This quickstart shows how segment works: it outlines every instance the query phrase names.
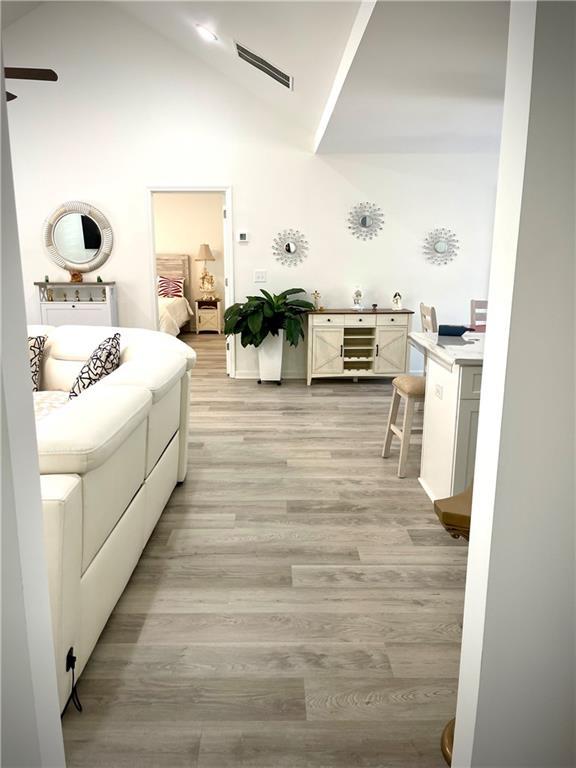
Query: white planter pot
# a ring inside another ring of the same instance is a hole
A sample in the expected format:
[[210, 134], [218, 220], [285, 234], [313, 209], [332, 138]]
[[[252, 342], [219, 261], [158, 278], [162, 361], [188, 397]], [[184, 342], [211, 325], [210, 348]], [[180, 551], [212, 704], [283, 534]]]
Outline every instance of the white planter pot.
[[280, 384], [281, 378], [284, 331], [280, 330], [278, 336], [269, 335], [258, 348], [259, 369], [260, 377], [259, 382], [266, 381], [276, 381]]

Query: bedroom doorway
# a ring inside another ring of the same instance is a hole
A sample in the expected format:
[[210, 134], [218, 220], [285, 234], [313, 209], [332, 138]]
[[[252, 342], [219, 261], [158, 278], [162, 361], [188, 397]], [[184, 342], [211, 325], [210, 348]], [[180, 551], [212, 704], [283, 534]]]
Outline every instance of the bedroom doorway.
[[153, 253], [154, 297], [157, 314], [157, 329], [175, 336], [196, 349], [198, 356], [198, 365], [202, 366], [204, 357], [210, 360], [211, 370], [221, 370], [231, 376], [235, 375], [234, 345], [226, 343], [224, 332], [224, 310], [233, 300], [233, 262], [231, 228], [231, 189], [227, 187], [211, 188], [151, 188], [150, 193]]

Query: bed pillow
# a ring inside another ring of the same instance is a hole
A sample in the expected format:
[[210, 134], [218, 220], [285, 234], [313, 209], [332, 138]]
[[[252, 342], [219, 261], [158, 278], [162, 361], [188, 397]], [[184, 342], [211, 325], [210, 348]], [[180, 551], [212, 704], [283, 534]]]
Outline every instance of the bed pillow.
[[47, 338], [44, 334], [39, 336], [29, 336], [28, 339], [30, 368], [32, 383], [32, 391], [36, 393], [39, 389], [40, 368], [42, 357]]
[[184, 286], [184, 278], [177, 278], [162, 276], [157, 276], [157, 290], [158, 296], [170, 298], [179, 298], [184, 296], [183, 290]]
[[71, 399], [78, 396], [84, 391], [111, 373], [119, 367], [120, 361], [120, 333], [115, 333], [114, 335], [106, 339], [96, 348], [87, 361], [82, 367], [70, 390], [69, 397]]

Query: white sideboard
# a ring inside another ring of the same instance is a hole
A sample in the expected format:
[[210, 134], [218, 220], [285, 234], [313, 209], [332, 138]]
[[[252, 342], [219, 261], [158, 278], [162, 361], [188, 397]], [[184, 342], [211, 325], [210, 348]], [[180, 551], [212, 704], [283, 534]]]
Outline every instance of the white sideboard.
[[114, 326], [118, 325], [115, 284], [111, 282], [85, 282], [81, 283], [59, 282], [37, 282], [40, 310], [40, 320], [42, 324], [56, 326], [69, 324], [74, 325], [91, 325]]
[[355, 311], [351, 309], [328, 309], [309, 313], [307, 342], [308, 346], [307, 385], [315, 378], [350, 378], [395, 376], [406, 372], [409, 359], [408, 352], [408, 340], [413, 312], [409, 310], [377, 310]]
[[473, 481], [474, 472], [482, 375], [484, 335], [480, 334], [467, 334], [460, 340], [428, 333], [411, 333], [410, 341], [426, 355], [427, 361], [420, 481], [421, 485], [432, 500], [449, 497], [462, 491]]

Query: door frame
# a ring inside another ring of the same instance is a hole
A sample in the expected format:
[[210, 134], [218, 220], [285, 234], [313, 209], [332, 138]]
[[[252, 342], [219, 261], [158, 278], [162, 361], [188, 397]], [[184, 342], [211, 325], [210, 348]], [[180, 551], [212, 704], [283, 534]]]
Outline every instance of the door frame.
[[[156, 298], [156, 275], [153, 197], [153, 193], [220, 192], [224, 194], [223, 238], [224, 250], [223, 254], [224, 270], [224, 309], [234, 303], [235, 299], [234, 277], [235, 273], [233, 239], [232, 194], [232, 187], [228, 185], [217, 186], [211, 185], [183, 186], [175, 185], [153, 185], [147, 187], [147, 200], [149, 224], [149, 268], [151, 276], [151, 296], [156, 331], [159, 327], [158, 308]], [[226, 368], [228, 376], [235, 379], [236, 373], [236, 358], [235, 339], [226, 339]]]

